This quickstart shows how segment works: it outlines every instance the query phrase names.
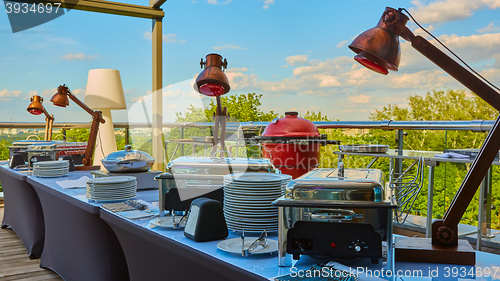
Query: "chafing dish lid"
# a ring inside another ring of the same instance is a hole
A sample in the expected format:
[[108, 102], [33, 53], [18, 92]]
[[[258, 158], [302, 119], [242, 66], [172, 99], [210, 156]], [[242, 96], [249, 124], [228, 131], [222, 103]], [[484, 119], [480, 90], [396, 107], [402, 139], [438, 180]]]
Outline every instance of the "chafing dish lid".
[[226, 158], [208, 157], [184, 156], [175, 159], [168, 163], [167, 166], [168, 171], [174, 174], [180, 173], [195, 174], [215, 174], [226, 175], [230, 166], [233, 172], [258, 171], [267, 172], [275, 172], [276, 169], [269, 159], [265, 158]]
[[343, 178], [338, 178], [338, 169], [316, 169], [292, 181], [287, 185], [285, 197], [289, 199], [306, 200], [333, 200], [348, 201], [365, 202], [369, 201], [374, 202], [384, 201], [383, 174], [382, 170], [372, 169], [345, 169]]
[[124, 150], [113, 152], [107, 155], [103, 161], [114, 162], [118, 162], [126, 160], [150, 161], [155, 160], [147, 153], [142, 151], [136, 150], [132, 150], [132, 146], [130, 145], [126, 145], [124, 149]]

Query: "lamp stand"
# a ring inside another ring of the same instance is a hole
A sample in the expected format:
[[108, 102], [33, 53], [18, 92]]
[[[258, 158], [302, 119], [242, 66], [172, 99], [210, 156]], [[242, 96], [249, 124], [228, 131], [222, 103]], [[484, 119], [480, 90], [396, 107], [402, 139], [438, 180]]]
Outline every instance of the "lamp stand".
[[100, 165], [102, 160], [109, 154], [113, 152], [117, 151], [116, 138], [115, 139], [114, 128], [112, 119], [111, 110], [109, 109], [102, 109], [102, 116], [106, 123], [100, 124], [98, 133], [98, 137], [94, 155], [93, 160], [93, 165]]
[[46, 123], [45, 130], [45, 140], [51, 141], [52, 139], [52, 132], [54, 119], [53, 115], [50, 115], [45, 118]]
[[[219, 155], [222, 159], [224, 156], [224, 151], [226, 151], [225, 140], [226, 136], [226, 123], [229, 116], [227, 113], [227, 107], [222, 108], [222, 104], [220, 96], [217, 96], [216, 99], [217, 106], [216, 111], [214, 114], [215, 119], [214, 122], [215, 124], [213, 134], [214, 135], [213, 140], [213, 145], [211, 153], [212, 156], [215, 157], [214, 153], [218, 151], [219, 141], [220, 143]], [[220, 137], [219, 134], [219, 125], [221, 129]]]
[[[500, 148], [500, 116], [490, 131], [472, 165], [464, 179], [450, 206], [447, 210], [442, 220], [435, 220], [432, 225], [432, 239], [421, 239], [414, 243], [410, 240], [415, 238], [402, 239], [396, 242], [395, 257], [397, 261], [414, 261], [418, 258], [420, 262], [449, 263], [471, 265], [475, 265], [475, 252], [467, 241], [458, 239], [458, 224], [492, 163]], [[421, 36], [415, 36], [405, 25], [401, 30], [401, 37], [410, 42], [414, 48], [489, 104], [495, 109], [500, 110], [500, 94], [433, 45]], [[459, 259], [449, 258], [453, 256]]]

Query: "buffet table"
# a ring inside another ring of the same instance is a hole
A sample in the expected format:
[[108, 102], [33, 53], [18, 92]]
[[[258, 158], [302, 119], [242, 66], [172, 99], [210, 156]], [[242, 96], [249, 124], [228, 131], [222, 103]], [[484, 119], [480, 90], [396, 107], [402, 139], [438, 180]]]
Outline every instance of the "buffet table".
[[[192, 241], [184, 236], [183, 230], [166, 229], [152, 226], [148, 219], [144, 220], [130, 221], [102, 208], [100, 217], [107, 222], [115, 232], [121, 244], [126, 257], [131, 280], [164, 280], [168, 277], [171, 280], [266, 280], [270, 278], [290, 273], [290, 269], [278, 267], [277, 253], [271, 254], [263, 254], [246, 257], [236, 254], [226, 253], [216, 247], [220, 241], [200, 242]], [[229, 238], [238, 238], [239, 236], [230, 232]], [[268, 238], [277, 240], [277, 236]]]
[[[148, 219], [130, 221], [107, 210], [101, 209], [101, 218], [107, 222], [115, 232], [122, 246], [127, 262], [130, 280], [257, 280], [274, 280], [274, 277], [301, 272], [305, 275], [313, 264], [328, 262], [330, 260], [318, 260], [305, 256], [295, 263], [292, 268], [278, 267], [278, 261], [277, 254], [266, 254], [244, 257], [238, 254], [227, 253], [217, 248], [219, 241], [203, 242], [195, 242], [185, 237], [182, 230], [175, 230], [156, 227], [150, 224]], [[402, 280], [429, 280], [429, 276], [443, 279], [458, 280], [452, 277], [461, 277], [465, 279], [488, 280], [498, 280], [500, 276], [500, 255], [481, 252], [476, 252], [476, 267], [444, 264], [396, 262], [394, 273], [400, 276]], [[381, 277], [376, 275], [382, 273], [380, 266], [371, 264], [370, 259], [363, 259], [358, 261], [342, 261], [354, 270], [362, 270], [360, 280], [368, 280], [364, 277]], [[240, 237], [234, 233], [230, 233], [227, 239]], [[480, 278], [475, 278], [475, 274], [483, 274]], [[368, 275], [369, 269], [373, 275]], [[278, 239], [271, 236], [270, 239]]]
[[[70, 180], [76, 180], [83, 176], [92, 177], [89, 172], [70, 172], [67, 177], [51, 178], [41, 178], [29, 176], [26, 181], [32, 185], [39, 196], [45, 221], [45, 245], [41, 257], [40, 266], [54, 271], [66, 280], [91, 280], [95, 281], [128, 280], [129, 278], [127, 266], [123, 252], [118, 240], [111, 229], [100, 217], [100, 203], [90, 202], [86, 198], [84, 188], [74, 189], [62, 189], [55, 181]], [[142, 199], [152, 200], [158, 196], [158, 191], [144, 191], [139, 193]]]
[[[246, 257], [236, 254], [231, 254], [218, 249], [217, 245], [220, 241], [198, 243], [186, 238], [181, 230], [177, 230], [154, 227], [149, 223], [150, 219], [130, 220], [102, 208], [99, 203], [89, 202], [85, 196], [85, 189], [63, 189], [57, 185], [56, 181], [77, 179], [85, 175], [90, 177], [89, 172], [71, 172], [67, 177], [57, 178], [40, 178], [27, 176], [27, 183], [31, 184], [39, 196], [45, 220], [45, 245], [40, 265], [53, 270], [67, 280], [209, 280], [272, 280], [277, 276], [306, 270], [319, 261], [308, 257], [303, 257], [290, 268], [278, 267], [277, 254], [265, 254]], [[402, 275], [408, 271], [420, 270], [424, 281], [436, 273], [440, 278], [462, 272], [462, 266], [396, 262], [396, 268]], [[500, 278], [500, 272], [494, 272], [500, 264], [500, 256], [483, 252], [476, 252], [476, 265], [474, 273], [482, 273], [480, 280], [494, 280]], [[139, 191], [136, 198], [151, 202], [158, 201], [158, 191]], [[354, 270], [358, 267], [374, 270], [381, 270], [367, 261], [361, 261], [349, 264]], [[472, 267], [468, 266], [466, 279], [473, 279], [469, 272]], [[228, 238], [238, 238], [237, 234], [231, 232]], [[484, 276], [487, 267], [490, 276]], [[278, 239], [270, 235], [269, 239]], [[16, 177], [21, 175], [10, 175]]]
[[11, 227], [23, 242], [31, 260], [41, 256], [44, 245], [44, 219], [42, 209], [39, 198], [32, 186], [27, 182], [27, 175], [9, 168], [8, 164], [0, 164], [0, 180], [2, 185], [4, 196], [4, 215], [1, 226], [2, 228]]

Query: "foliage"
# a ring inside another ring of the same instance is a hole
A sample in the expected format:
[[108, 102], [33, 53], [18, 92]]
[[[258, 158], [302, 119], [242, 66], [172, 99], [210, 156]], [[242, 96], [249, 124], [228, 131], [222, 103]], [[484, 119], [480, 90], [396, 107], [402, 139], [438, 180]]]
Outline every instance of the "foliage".
[[[222, 106], [227, 107], [227, 111], [230, 117], [228, 122], [265, 121], [270, 121], [279, 116], [272, 111], [267, 113], [260, 110], [262, 94], [249, 93], [245, 95], [234, 95], [226, 97], [221, 97]], [[183, 113], [180, 112], [176, 113], [176, 122], [209, 122], [213, 121], [213, 116], [216, 111], [216, 103], [214, 98], [206, 108], [198, 108], [192, 105]], [[190, 139], [197, 136], [212, 136], [214, 132], [209, 128], [174, 128], [164, 137], [169, 140], [182, 139]], [[174, 158], [181, 156], [183, 152], [192, 149], [184, 145], [180, 145], [174, 156], [170, 155], [167, 156]], [[199, 146], [195, 148], [197, 154], [205, 154], [209, 153], [207, 146]], [[176, 143], [169, 143], [167, 146], [167, 152], [172, 153], [175, 151]], [[227, 131], [226, 136], [228, 137], [236, 131]]]
[[[408, 108], [389, 104], [381, 110], [376, 110], [370, 115], [370, 120], [424, 121], [455, 120], [469, 120], [480, 119], [489, 120], [496, 119], [498, 112], [482, 100], [476, 96], [470, 97], [463, 91], [446, 90], [448, 91], [434, 91], [423, 96], [411, 95], [408, 99]], [[423, 130], [412, 130], [405, 133], [409, 134], [404, 137], [404, 148], [409, 150], [442, 151], [446, 149], [473, 148], [479, 148], [485, 140], [486, 133], [482, 133], [467, 131], [445, 131]], [[470, 165], [449, 163], [443, 163], [435, 169], [435, 181], [433, 203], [434, 218], [442, 218], [458, 190], [465, 176]], [[372, 130], [366, 135], [358, 138], [371, 140], [378, 143], [389, 144], [392, 148], [395, 143], [395, 132], [379, 130]], [[473, 224], [477, 225], [478, 209], [478, 191], [462, 218], [462, 223]], [[413, 207], [413, 213], [426, 215], [427, 205], [427, 181], [425, 181], [422, 190]], [[497, 206], [500, 202], [500, 170], [495, 165], [493, 169], [492, 204]], [[497, 209], [492, 211], [492, 228], [500, 229], [499, 212]], [[423, 176], [427, 179], [427, 170]]]
[[[252, 121], [270, 121], [279, 116], [271, 110], [268, 114], [260, 110], [262, 94], [249, 93], [245, 95], [234, 95], [226, 97], [221, 97], [222, 106], [227, 108], [228, 115], [231, 117], [229, 121], [241, 122]], [[205, 110], [207, 118], [209, 121], [216, 111], [216, 102], [212, 99], [209, 105]]]

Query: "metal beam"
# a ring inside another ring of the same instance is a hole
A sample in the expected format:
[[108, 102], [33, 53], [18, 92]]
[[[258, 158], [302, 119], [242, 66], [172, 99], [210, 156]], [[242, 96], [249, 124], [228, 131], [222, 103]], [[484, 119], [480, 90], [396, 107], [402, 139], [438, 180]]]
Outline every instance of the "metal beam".
[[161, 7], [161, 5], [162, 5], [167, 1], [165, 0], [150, 0], [149, 3], [150, 3], [150, 7], [153, 8], [157, 9]]
[[[102, 13], [119, 15], [142, 18], [153, 19], [164, 17], [164, 13], [161, 9], [144, 6], [99, 0], [42, 0], [35, 3], [49, 3], [53, 4], [57, 3], [61, 3], [61, 7], [77, 10], [96, 12]], [[34, 0], [11, 0], [13, 1], [25, 3], [32, 3]]]
[[156, 160], [153, 167], [154, 170], [163, 171], [163, 151], [162, 128], [163, 127], [162, 120], [162, 42], [162, 18], [158, 18], [152, 22], [152, 42], [153, 40], [152, 49], [152, 82], [153, 86], [152, 91], [152, 144], [153, 156]]

